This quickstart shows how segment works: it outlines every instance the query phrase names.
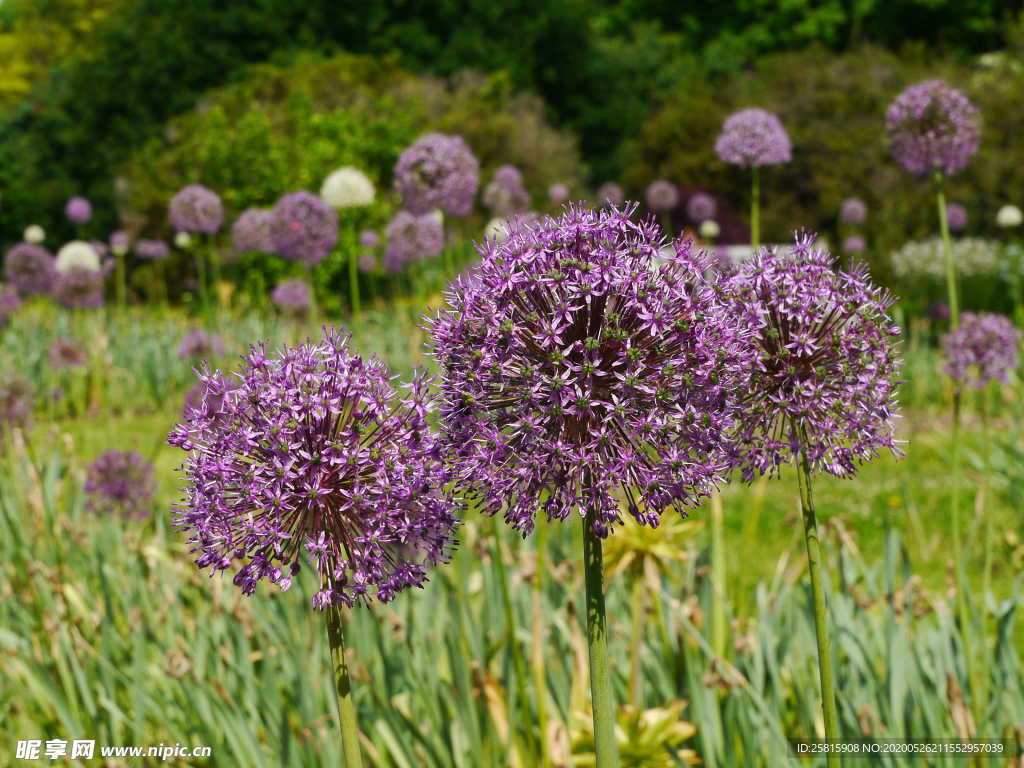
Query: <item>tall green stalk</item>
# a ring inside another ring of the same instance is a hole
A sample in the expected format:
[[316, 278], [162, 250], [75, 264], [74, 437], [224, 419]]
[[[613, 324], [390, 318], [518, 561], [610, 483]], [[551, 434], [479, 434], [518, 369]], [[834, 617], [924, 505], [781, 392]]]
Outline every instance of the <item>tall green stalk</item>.
[[[821, 569], [821, 551], [811, 487], [811, 476], [809, 463], [805, 454], [801, 452], [798, 473], [801, 512], [803, 519], [809, 571], [812, 591], [818, 653], [823, 716], [827, 741], [834, 743], [840, 738], [832, 663], [831, 642], [827, 621], [827, 613]], [[828, 752], [827, 759], [828, 768], [836, 768], [840, 765], [838, 753]]]
[[618, 768], [619, 762], [615, 731], [615, 714], [608, 659], [607, 642], [607, 622], [604, 595], [602, 542], [592, 528], [592, 514], [588, 514], [583, 523], [584, 574], [585, 578], [587, 639], [589, 656], [593, 716], [596, 768]]
[[760, 190], [759, 167], [755, 166], [752, 169], [751, 219], [751, 246], [754, 251], [760, 246]]
[[950, 311], [950, 327], [954, 330], [958, 327], [959, 319], [959, 305], [955, 265], [953, 259], [951, 241], [948, 223], [944, 190], [944, 177], [940, 170], [936, 170], [934, 176], [937, 192], [937, 201], [946, 272], [949, 307]]
[[197, 269], [197, 280], [201, 306], [204, 316], [209, 320], [210, 314], [210, 304], [207, 277], [206, 262], [203, 250], [200, 248], [195, 250], [195, 257]]
[[360, 298], [358, 264], [359, 256], [356, 239], [348, 238], [349, 254], [349, 268], [350, 300], [351, 310], [353, 315], [358, 315], [361, 309]]
[[357, 721], [345, 651], [341, 612], [339, 606], [333, 605], [328, 611], [327, 620], [328, 634], [332, 660], [334, 685], [339, 714], [344, 760], [344, 768], [362, 768], [362, 762]]
[[549, 524], [544, 515], [538, 514], [536, 526], [536, 541], [533, 601], [533, 648], [532, 657], [533, 685], [535, 690], [538, 728], [540, 734], [539, 745], [539, 755], [541, 768], [551, 768], [551, 757], [547, 742], [547, 680], [545, 668], [545, 617], [543, 607], [543, 578], [546, 566], [545, 558]]

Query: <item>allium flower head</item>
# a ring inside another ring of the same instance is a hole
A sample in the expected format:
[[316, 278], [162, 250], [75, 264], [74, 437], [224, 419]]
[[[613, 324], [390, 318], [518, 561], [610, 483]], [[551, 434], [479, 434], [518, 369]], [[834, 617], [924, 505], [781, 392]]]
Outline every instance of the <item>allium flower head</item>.
[[937, 170], [949, 176], [963, 169], [980, 146], [980, 123], [977, 109], [961, 91], [951, 88], [941, 79], [932, 79], [910, 86], [901, 93], [888, 108], [886, 115], [886, 127], [895, 159], [908, 171], [917, 175], [925, 175]]
[[1024, 214], [1019, 207], [1012, 205], [1004, 205], [997, 212], [996, 222], [999, 227], [1006, 228], [1014, 228], [1020, 226], [1024, 221]]
[[944, 336], [943, 345], [947, 360], [944, 370], [955, 380], [973, 387], [980, 387], [995, 379], [1007, 384], [1010, 372], [1018, 368], [1021, 333], [1006, 316], [992, 313], [977, 314], [966, 312], [960, 315], [958, 327]]
[[947, 224], [951, 232], [959, 232], [966, 228], [968, 221], [967, 209], [961, 204], [953, 202], [948, 204], [946, 207]]
[[927, 309], [927, 314], [930, 319], [937, 322], [944, 322], [949, 320], [951, 313], [948, 303], [938, 301], [931, 303]]
[[893, 432], [897, 410], [895, 388], [899, 363], [896, 347], [900, 332], [886, 312], [895, 300], [886, 290], [872, 284], [863, 263], [846, 272], [833, 270], [833, 258], [826, 252], [813, 249], [814, 235], [799, 235], [787, 254], [764, 248], [740, 266], [730, 286], [738, 308], [756, 325], [759, 356], [748, 381], [742, 418], [740, 466], [747, 481], [756, 473], [766, 473], [804, 453], [812, 471], [824, 471], [840, 477], [854, 474], [858, 463], [873, 458], [883, 446], [897, 453]]
[[50, 364], [54, 369], [59, 370], [81, 367], [86, 364], [88, 357], [82, 345], [73, 339], [59, 337], [54, 339], [48, 347], [47, 354]]
[[691, 254], [688, 243], [677, 243], [671, 256], [658, 256], [663, 244], [660, 229], [651, 220], [631, 221], [635, 208], [596, 210], [570, 205], [561, 216], [525, 225], [516, 221], [503, 241], [486, 240], [481, 248], [483, 260], [470, 279], [458, 279], [448, 293], [448, 306], [430, 323], [433, 351], [443, 370], [443, 423], [456, 477], [491, 515], [503, 509], [507, 522], [526, 535], [541, 509], [553, 520], [591, 513], [593, 530], [604, 537], [620, 519], [619, 498], [637, 521], [654, 526], [669, 506], [682, 512], [710, 492], [730, 466], [728, 434], [737, 407], [730, 394], [750, 346], [713, 285], [703, 277], [710, 267], [706, 253]]
[[568, 185], [559, 182], [549, 186], [548, 193], [549, 201], [554, 204], [560, 204], [568, 200], [570, 193]]
[[23, 237], [24, 241], [31, 244], [41, 244], [45, 239], [45, 231], [41, 226], [33, 224], [27, 227], [24, 232]]
[[610, 205], [616, 207], [622, 206], [625, 200], [625, 196], [621, 187], [617, 184], [613, 182], [605, 182], [596, 190], [596, 195], [599, 205]]
[[377, 248], [380, 244], [380, 235], [376, 230], [368, 229], [362, 231], [359, 236], [359, 245], [365, 248]]
[[712, 196], [703, 192], [697, 192], [690, 197], [686, 204], [687, 215], [691, 221], [701, 223], [707, 220], [714, 218], [717, 212], [717, 204]]
[[716, 141], [715, 148], [716, 153], [723, 162], [746, 167], [754, 167], [786, 163], [791, 160], [791, 143], [788, 135], [777, 116], [761, 108], [752, 108], [739, 111], [727, 118], [723, 125], [722, 132]]
[[399, 272], [407, 263], [428, 258], [440, 254], [444, 245], [444, 233], [442, 225], [431, 214], [417, 215], [405, 210], [398, 212], [389, 223], [386, 229], [387, 244], [384, 259], [384, 267], [391, 273]]
[[308, 283], [300, 279], [289, 279], [276, 286], [271, 295], [272, 302], [284, 311], [294, 314], [302, 314], [308, 310], [310, 305], [310, 289]]
[[175, 233], [173, 241], [175, 246], [180, 249], [185, 250], [189, 249], [192, 244], [192, 239], [190, 234], [185, 231], [179, 231]]
[[112, 233], [109, 237], [109, 246], [111, 251], [116, 255], [123, 255], [127, 254], [131, 247], [131, 239], [128, 233], [122, 230], [119, 230]]
[[0, 375], [0, 437], [6, 431], [14, 427], [25, 427], [28, 423], [34, 405], [35, 391], [30, 381], [19, 374], [10, 371]]
[[432, 133], [420, 138], [400, 155], [394, 170], [396, 188], [406, 209], [415, 214], [424, 214], [436, 208], [454, 216], [464, 216], [470, 214], [479, 183], [479, 162], [461, 136]]
[[274, 248], [271, 236], [271, 224], [273, 217], [272, 211], [258, 208], [248, 208], [240, 214], [233, 224], [231, 232], [234, 250], [238, 253], [257, 251], [262, 252], [271, 252]]
[[654, 211], [667, 211], [675, 207], [679, 201], [679, 190], [675, 185], [666, 180], [659, 179], [650, 183], [645, 192], [645, 198], [648, 208]]
[[321, 199], [333, 208], [338, 209], [367, 206], [373, 204], [375, 197], [375, 186], [366, 174], [356, 168], [347, 166], [337, 169], [328, 175], [321, 186], [320, 195]]
[[707, 240], [714, 240], [720, 235], [721, 229], [718, 223], [712, 219], [708, 219], [700, 223], [698, 232], [701, 237]]
[[71, 241], [62, 246], [57, 253], [55, 267], [58, 272], [66, 272], [73, 267], [79, 267], [99, 271], [100, 267], [100, 255], [92, 244], [82, 241]]
[[494, 214], [500, 216], [508, 216], [514, 213], [525, 211], [529, 206], [531, 198], [523, 183], [523, 177], [521, 171], [513, 165], [504, 165], [495, 170], [492, 180], [484, 190], [483, 199], [484, 205]]
[[848, 254], [858, 254], [863, 253], [866, 249], [866, 241], [861, 235], [850, 235], [843, 240], [843, 250]]
[[[171, 432], [168, 443], [191, 452], [182, 469], [186, 478], [185, 499], [174, 516], [178, 526], [188, 532], [198, 566], [220, 572], [241, 561], [233, 581], [246, 595], [253, 593], [262, 579], [288, 589], [305, 553], [321, 585], [311, 600], [315, 609], [373, 599], [388, 602], [401, 590], [423, 584], [430, 566], [447, 559], [457, 519], [443, 489], [447, 481], [427, 415], [430, 405], [427, 379], [417, 375], [404, 398], [393, 389], [386, 366], [374, 359], [364, 360], [350, 350], [346, 334], [326, 329], [322, 339], [269, 356], [262, 345], [252, 348], [238, 377], [240, 388], [224, 393], [219, 412], [210, 417], [197, 412]], [[203, 373], [199, 377], [204, 382], [216, 374]]]
[[58, 272], [52, 288], [52, 296], [61, 306], [74, 309], [97, 308], [103, 305], [104, 299], [104, 280], [105, 274], [104, 270], [78, 265], [72, 265], [68, 269]]
[[4, 326], [10, 316], [20, 308], [22, 302], [18, 295], [13, 289], [0, 287], [0, 329]]
[[152, 500], [156, 490], [156, 483], [153, 465], [136, 452], [109, 450], [100, 455], [88, 468], [84, 490], [89, 497], [85, 507], [96, 514], [119, 514], [127, 518], [142, 518], [150, 513]]
[[178, 348], [178, 355], [180, 359], [217, 357], [225, 354], [224, 346], [218, 334], [210, 333], [203, 329], [198, 328], [190, 331], [183, 339]]
[[92, 207], [90, 202], [85, 197], [71, 197], [67, 202], [65, 208], [65, 213], [68, 219], [77, 224], [83, 224], [89, 221], [92, 215]]
[[20, 243], [10, 247], [5, 256], [4, 273], [6, 281], [22, 295], [38, 293], [45, 294], [51, 290], [56, 273], [53, 257], [46, 249], [39, 245], [28, 243]]
[[167, 259], [170, 254], [170, 248], [166, 242], [160, 240], [144, 239], [140, 239], [135, 242], [134, 247], [135, 254], [140, 258], [153, 261], [161, 261]]
[[867, 215], [867, 205], [861, 198], [851, 197], [844, 200], [840, 207], [840, 220], [849, 224], [859, 224], [865, 222]]
[[273, 250], [285, 259], [302, 263], [309, 268], [322, 261], [334, 247], [338, 238], [338, 219], [336, 211], [325, 203], [320, 198], [305, 191], [299, 191], [281, 197], [273, 209], [270, 224], [270, 234]]
[[172, 199], [169, 206], [169, 216], [171, 223], [176, 230], [192, 233], [214, 234], [220, 229], [224, 216], [224, 209], [220, 197], [213, 191], [201, 185], [193, 184], [182, 188]]

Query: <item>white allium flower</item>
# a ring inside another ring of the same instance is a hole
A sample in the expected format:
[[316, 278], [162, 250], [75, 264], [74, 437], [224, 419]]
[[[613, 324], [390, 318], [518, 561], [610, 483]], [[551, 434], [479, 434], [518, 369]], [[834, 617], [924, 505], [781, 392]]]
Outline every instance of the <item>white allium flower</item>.
[[192, 243], [192, 239], [189, 233], [185, 231], [179, 231], [175, 234], [174, 241], [175, 246], [181, 249], [188, 249]]
[[[925, 277], [941, 281], [945, 279], [945, 265], [941, 238], [935, 237], [927, 240], [909, 242], [891, 254], [893, 272], [900, 278]], [[999, 267], [999, 250], [997, 242], [978, 238], [961, 238], [952, 241], [952, 253], [959, 275], [966, 277], [995, 274]]]
[[709, 219], [702, 222], [699, 227], [699, 233], [701, 237], [707, 240], [712, 240], [716, 238], [720, 235], [720, 227], [717, 222], [711, 219]]
[[1012, 228], [1020, 226], [1024, 220], [1024, 215], [1019, 207], [1012, 205], [1004, 205], [997, 211], [996, 221], [997, 225], [1004, 228]]
[[96, 249], [89, 243], [83, 241], [75, 240], [67, 243], [58, 251], [55, 265], [58, 272], [66, 272], [75, 267], [84, 267], [94, 271], [100, 271], [100, 257]]
[[494, 217], [484, 226], [484, 235], [485, 239], [492, 240], [496, 242], [502, 242], [508, 235], [508, 227], [509, 223], [506, 219], [499, 217]]
[[41, 226], [33, 224], [27, 227], [24, 232], [23, 237], [25, 242], [33, 244], [38, 244], [43, 242], [45, 238], [45, 231]]
[[333, 208], [338, 209], [367, 206], [373, 203], [375, 198], [375, 188], [373, 182], [361, 171], [352, 167], [343, 167], [334, 171], [324, 180], [320, 192], [321, 199]]

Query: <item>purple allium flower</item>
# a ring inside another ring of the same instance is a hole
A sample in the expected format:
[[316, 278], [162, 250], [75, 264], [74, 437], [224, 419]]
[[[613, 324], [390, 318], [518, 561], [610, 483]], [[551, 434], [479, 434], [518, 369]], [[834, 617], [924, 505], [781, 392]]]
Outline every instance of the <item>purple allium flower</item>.
[[394, 169], [395, 185], [404, 205], [411, 213], [424, 214], [434, 209], [439, 209], [453, 216], [464, 216], [470, 214], [479, 183], [479, 162], [461, 136], [432, 133], [423, 136], [401, 154]]
[[944, 336], [942, 344], [948, 361], [943, 370], [956, 381], [972, 387], [980, 387], [995, 379], [1007, 384], [1009, 373], [1018, 367], [1021, 333], [1006, 316], [993, 313], [977, 314], [966, 312], [960, 315], [958, 327]]
[[59, 370], [77, 368], [86, 364], [88, 357], [82, 345], [73, 339], [58, 337], [53, 340], [47, 349], [48, 360], [53, 368]]
[[11, 315], [19, 309], [22, 303], [21, 300], [15, 291], [11, 289], [0, 289], [0, 327], [4, 326]]
[[931, 303], [927, 309], [927, 315], [932, 321], [939, 322], [943, 322], [948, 321], [951, 315], [950, 309], [948, 304], [944, 302], [939, 301]]
[[143, 518], [151, 512], [151, 503], [156, 490], [156, 483], [153, 465], [136, 452], [109, 450], [100, 455], [88, 468], [84, 490], [90, 497], [85, 506], [92, 513], [103, 514], [117, 513], [127, 518]]
[[398, 272], [408, 263], [441, 254], [444, 244], [444, 234], [443, 227], [436, 217], [430, 214], [418, 215], [403, 210], [398, 212], [389, 223], [386, 229], [387, 245], [384, 260], [385, 269], [392, 273]]
[[94, 308], [102, 307], [104, 301], [104, 284], [105, 272], [101, 270], [95, 270], [85, 266], [75, 265], [62, 272], [58, 272], [52, 288], [52, 297], [62, 306], [73, 309]]
[[248, 208], [240, 214], [233, 224], [231, 231], [233, 247], [236, 253], [255, 252], [272, 252], [274, 248], [271, 233], [272, 211], [258, 208]]
[[843, 240], [843, 249], [845, 253], [852, 254], [858, 254], [863, 253], [866, 249], [866, 241], [861, 235], [850, 235]]
[[963, 169], [980, 146], [980, 123], [977, 109], [961, 91], [951, 88], [942, 79], [932, 79], [910, 86], [901, 93], [888, 108], [886, 115], [886, 128], [896, 160], [908, 171], [917, 175], [925, 175], [937, 170], [949, 176]]
[[338, 241], [338, 213], [318, 197], [305, 191], [299, 191], [281, 197], [273, 209], [270, 225], [271, 242], [274, 251], [284, 258], [299, 262], [308, 267], [316, 265], [328, 255]]
[[747, 481], [757, 473], [766, 473], [804, 453], [811, 469], [839, 476], [851, 476], [859, 462], [873, 458], [883, 446], [898, 454], [893, 432], [898, 413], [895, 398], [895, 379], [900, 363], [895, 346], [901, 332], [886, 312], [895, 300], [885, 289], [872, 285], [865, 264], [855, 265], [849, 272], [833, 271], [833, 258], [826, 252], [813, 249], [815, 235], [801, 234], [787, 254], [764, 248], [740, 266], [730, 285], [738, 309], [756, 324], [759, 359], [752, 365], [741, 423], [741, 453], [739, 464]]
[[953, 202], [948, 204], [946, 207], [947, 224], [950, 231], [957, 232], [964, 230], [968, 222], [968, 217], [966, 209], [962, 204]]
[[855, 197], [844, 199], [840, 207], [840, 220], [849, 224], [859, 224], [865, 222], [867, 215], [867, 205], [862, 199]]
[[68, 219], [74, 223], [79, 224], [83, 224], [89, 221], [92, 215], [92, 207], [90, 202], [84, 197], [77, 196], [69, 199], [66, 204], [65, 209], [65, 213]]
[[193, 184], [181, 189], [172, 199], [169, 206], [169, 219], [176, 230], [191, 233], [215, 234], [220, 228], [224, 217], [223, 205], [219, 196], [213, 191], [201, 185]]
[[225, 351], [224, 346], [218, 334], [210, 333], [203, 329], [197, 328], [187, 333], [180, 344], [178, 350], [178, 355], [180, 359], [217, 357], [223, 355]]
[[56, 274], [54, 257], [43, 246], [27, 243], [18, 243], [10, 248], [5, 255], [5, 267], [4, 272], [6, 281], [22, 295], [39, 293], [43, 294], [51, 292]]
[[494, 215], [506, 217], [518, 212], [525, 211], [530, 205], [530, 193], [524, 188], [522, 173], [514, 165], [503, 165], [494, 172], [493, 179], [484, 190], [483, 197], [484, 204]]
[[308, 311], [310, 304], [310, 287], [306, 281], [299, 279], [289, 279], [276, 286], [271, 295], [271, 301], [281, 309], [292, 314], [300, 315]]
[[568, 185], [561, 183], [556, 183], [549, 186], [548, 191], [548, 195], [550, 202], [557, 205], [562, 203], [568, 200], [570, 193]]
[[666, 211], [672, 209], [678, 204], [679, 198], [679, 192], [677, 187], [667, 180], [659, 179], [650, 183], [645, 192], [645, 198], [648, 208], [654, 211]]
[[625, 198], [622, 188], [617, 184], [613, 182], [605, 182], [596, 190], [596, 195], [599, 205], [610, 205], [616, 207], [623, 205]]
[[697, 192], [691, 196], [687, 202], [686, 207], [687, 215], [691, 221], [699, 224], [707, 220], [714, 219], [717, 212], [717, 204], [712, 196], [703, 192]]
[[371, 229], [367, 229], [362, 231], [359, 236], [359, 245], [365, 248], [375, 248], [379, 246], [381, 241], [379, 233], [375, 230]]
[[777, 116], [761, 108], [751, 108], [739, 111], [727, 118], [723, 125], [722, 132], [716, 141], [715, 148], [716, 153], [723, 162], [746, 167], [757, 167], [767, 165], [787, 163], [791, 160], [791, 145], [789, 136]]
[[[215, 417], [195, 413], [171, 432], [168, 443], [191, 452], [183, 468], [187, 482], [185, 502], [176, 510], [175, 523], [188, 532], [199, 566], [215, 572], [231, 568], [234, 560], [243, 561], [233, 580], [246, 596], [253, 593], [262, 578], [287, 590], [305, 552], [321, 585], [311, 600], [315, 609], [376, 599], [387, 603], [405, 588], [422, 585], [429, 567], [448, 558], [455, 526], [454, 503], [442, 492], [447, 480], [437, 443], [427, 419], [430, 404], [427, 378], [417, 375], [404, 399], [394, 391], [386, 366], [374, 359], [364, 360], [350, 350], [346, 334], [326, 328], [321, 341], [283, 349], [271, 358], [261, 344], [252, 348], [238, 377], [241, 388], [226, 393]], [[208, 382], [212, 375], [204, 371], [199, 380]]]
[[35, 391], [30, 381], [19, 374], [12, 372], [8, 372], [0, 376], [0, 436], [10, 428], [27, 426], [34, 406]]
[[131, 249], [131, 238], [129, 234], [121, 229], [110, 234], [108, 239], [110, 250], [115, 254], [119, 254], [124, 255]]
[[226, 393], [238, 389], [240, 385], [237, 379], [217, 373], [199, 381], [186, 393], [183, 407], [182, 420], [187, 421], [194, 417], [208, 419], [213, 419], [222, 412]]
[[655, 527], [666, 508], [690, 508], [711, 491], [730, 467], [729, 433], [739, 403], [730, 395], [752, 349], [705, 272], [711, 272], [707, 253], [691, 253], [688, 243], [678, 242], [671, 256], [658, 255], [663, 246], [661, 230], [649, 218], [637, 223], [629, 219], [637, 207], [592, 209], [571, 205], [557, 218], [547, 218], [528, 226], [515, 222], [502, 242], [486, 240], [480, 248], [483, 259], [472, 280], [457, 279], [447, 294], [448, 306], [430, 324], [433, 352], [444, 372], [444, 429], [455, 475], [490, 515], [504, 509], [506, 522], [528, 535], [540, 509], [552, 520], [591, 513], [594, 533], [605, 537], [620, 519], [619, 498], [638, 521]]
[[376, 272], [378, 267], [378, 256], [372, 251], [364, 251], [359, 254], [357, 265], [359, 270], [364, 273], [369, 273]]
[[170, 254], [170, 248], [168, 244], [162, 240], [144, 239], [140, 239], [135, 242], [134, 247], [135, 254], [140, 258], [152, 261], [162, 261], [168, 258]]

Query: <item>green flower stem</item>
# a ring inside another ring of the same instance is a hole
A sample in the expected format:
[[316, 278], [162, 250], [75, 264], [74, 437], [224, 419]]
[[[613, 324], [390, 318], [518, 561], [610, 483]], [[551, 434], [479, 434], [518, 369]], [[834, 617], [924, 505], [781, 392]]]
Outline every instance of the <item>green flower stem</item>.
[[210, 267], [210, 287], [212, 291], [214, 303], [219, 311], [221, 304], [219, 287], [221, 280], [220, 258], [211, 235], [206, 244], [209, 253]]
[[359, 314], [361, 310], [359, 283], [359, 274], [358, 270], [359, 250], [357, 246], [358, 240], [349, 236], [347, 244], [349, 247], [349, 272], [350, 294], [350, 305], [351, 311], [354, 316]]
[[755, 165], [752, 169], [751, 222], [751, 246], [754, 251], [760, 246], [760, 191], [759, 168]]
[[550, 768], [552, 763], [547, 741], [547, 680], [544, 660], [545, 656], [545, 619], [543, 603], [543, 577], [547, 566], [545, 558], [549, 524], [543, 515], [538, 515], [535, 534], [536, 540], [534, 585], [533, 596], [533, 651], [532, 655], [533, 681], [536, 697], [537, 720], [539, 733], [540, 764], [542, 768]]
[[607, 625], [603, 581], [602, 541], [592, 530], [592, 514], [588, 514], [584, 520], [583, 540], [587, 630], [592, 700], [596, 768], [618, 768], [619, 762], [615, 732], [615, 715], [607, 648]]
[[340, 721], [345, 768], [362, 768], [362, 762], [357, 721], [345, 651], [341, 612], [339, 606], [333, 605], [328, 611], [327, 620], [328, 634], [332, 660], [333, 676]]
[[716, 657], [721, 659], [725, 657], [727, 632], [725, 607], [727, 594], [727, 581], [724, 536], [724, 510], [719, 493], [716, 489], [712, 494], [710, 502], [711, 510], [711, 555], [712, 603], [712, 648]]
[[320, 321], [319, 306], [316, 295], [316, 284], [314, 278], [313, 267], [306, 267], [305, 280], [309, 287], [309, 305], [308, 316], [310, 325], [313, 327], [314, 331], [318, 330]]
[[197, 280], [201, 306], [203, 314], [209, 319], [210, 313], [210, 305], [208, 291], [206, 262], [203, 250], [202, 248], [195, 250], [195, 257], [197, 269]]
[[[814, 609], [823, 713], [826, 737], [832, 743], [840, 738], [832, 664], [831, 643], [827, 622], [827, 613], [821, 569], [821, 552], [811, 488], [811, 476], [809, 463], [806, 456], [801, 451], [798, 478], [800, 490], [800, 503], [803, 520]], [[838, 753], [830, 752], [827, 757], [827, 766], [835, 768], [840, 764]]]
[[952, 249], [947, 217], [944, 190], [944, 178], [941, 172], [936, 170], [934, 175], [937, 191], [937, 201], [946, 272], [951, 329], [957, 329], [959, 321], [959, 305], [955, 265], [953, 259]]

